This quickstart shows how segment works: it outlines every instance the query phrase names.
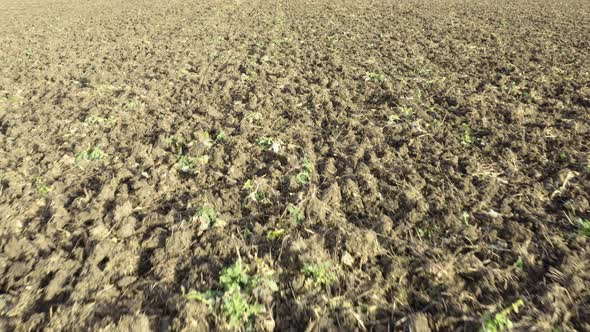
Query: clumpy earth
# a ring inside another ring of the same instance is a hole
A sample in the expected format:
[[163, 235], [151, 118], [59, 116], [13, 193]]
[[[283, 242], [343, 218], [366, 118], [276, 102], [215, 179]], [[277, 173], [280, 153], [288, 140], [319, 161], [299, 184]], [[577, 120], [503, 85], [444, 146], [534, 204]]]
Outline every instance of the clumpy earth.
[[589, 331], [590, 321], [590, 2], [582, 0], [549, 1], [435, 0], [388, 1], [384, 0], [280, 0], [32, 1], [0, 0], [0, 330], [94, 331], [307, 330], [348, 330], [467, 331], [511, 325], [516, 330]]

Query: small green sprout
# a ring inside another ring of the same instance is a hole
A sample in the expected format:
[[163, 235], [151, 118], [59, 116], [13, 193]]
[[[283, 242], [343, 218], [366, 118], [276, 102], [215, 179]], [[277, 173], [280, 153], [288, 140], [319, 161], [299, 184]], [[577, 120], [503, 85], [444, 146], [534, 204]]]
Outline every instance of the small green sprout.
[[186, 146], [185, 140], [176, 136], [170, 136], [166, 141], [172, 148], [172, 149], [176, 151], [179, 156], [184, 155], [185, 144]]
[[213, 227], [220, 227], [225, 224], [222, 220], [218, 218], [217, 211], [212, 207], [204, 206], [199, 209], [193, 218], [193, 221], [198, 221], [200, 224], [199, 231], [204, 231]]
[[399, 107], [398, 108], [399, 112], [405, 117], [407, 118], [411, 117], [414, 113], [414, 110], [410, 107], [401, 106]]
[[261, 137], [256, 140], [257, 145], [264, 149], [270, 149], [272, 146], [273, 142], [272, 138], [266, 137]]
[[468, 145], [470, 145], [474, 143], [475, 142], [472, 136], [470, 127], [466, 124], [463, 125], [464, 131], [463, 140], [463, 144]]
[[106, 155], [103, 151], [96, 147], [89, 147], [89, 148], [80, 152], [76, 154], [75, 159], [76, 163], [83, 161], [97, 161], [103, 159]]
[[302, 223], [305, 219], [305, 217], [302, 211], [296, 206], [290, 203], [287, 207], [287, 211], [290, 215], [291, 219], [294, 223], [298, 224]]
[[290, 38], [286, 38], [286, 37], [284, 38], [276, 39], [272, 42], [276, 45], [286, 45], [290, 43]]
[[132, 101], [127, 102], [124, 107], [126, 109], [130, 110], [134, 110], [140, 108], [142, 104], [141, 102], [136, 100], [132, 100]]
[[366, 72], [365, 76], [364, 77], [365, 81], [372, 81], [377, 83], [381, 83], [385, 81], [385, 76], [382, 74], [375, 73], [371, 72]]
[[333, 271], [329, 262], [326, 262], [321, 264], [305, 264], [302, 269], [302, 273], [308, 278], [312, 280], [313, 284], [319, 286], [328, 286], [337, 280], [336, 276]]
[[253, 181], [250, 179], [248, 179], [244, 184], [242, 187], [243, 190], [253, 191], [251, 190], [254, 189]]
[[226, 141], [227, 137], [224, 131], [221, 131], [216, 135], [215, 140], [218, 143], [224, 143]]
[[265, 150], [269, 150], [273, 147], [274, 143], [273, 139], [269, 137], [261, 137], [256, 140], [256, 144], [260, 147]]
[[469, 225], [470, 214], [468, 212], [464, 211], [463, 210], [462, 216], [463, 222], [465, 225]]
[[51, 187], [45, 185], [41, 185], [38, 189], [38, 191], [41, 196], [45, 196], [49, 194], [51, 191], [52, 190]]
[[221, 274], [219, 279], [220, 283], [226, 291], [227, 290], [240, 289], [245, 288], [249, 285], [250, 279], [247, 268], [243, 264], [241, 260], [238, 260], [237, 262], [230, 266], [224, 269]]
[[211, 312], [220, 312], [225, 319], [227, 326], [231, 329], [252, 328], [252, 321], [256, 316], [265, 311], [265, 307], [256, 301], [254, 295], [254, 290], [261, 287], [265, 288], [272, 292], [278, 291], [278, 287], [276, 283], [269, 278], [272, 273], [267, 273], [250, 275], [247, 267], [243, 265], [240, 259], [230, 266], [222, 270], [218, 281], [223, 291], [215, 291], [209, 290], [205, 292], [200, 292], [192, 290], [184, 297], [190, 300], [195, 300], [207, 304]]
[[483, 318], [482, 327], [479, 332], [498, 332], [510, 330], [513, 326], [513, 322], [511, 321], [509, 316], [513, 313], [518, 313], [520, 309], [524, 304], [523, 300], [519, 298], [519, 300], [512, 304], [511, 306], [492, 316], [489, 312], [485, 313]]
[[108, 126], [112, 125], [115, 121], [111, 118], [106, 118], [98, 116], [88, 116], [84, 121], [85, 124], [90, 125], [103, 125]]
[[189, 300], [195, 300], [206, 304], [209, 308], [209, 310], [213, 311], [215, 306], [217, 302], [217, 299], [222, 293], [210, 290], [209, 290], [205, 292], [199, 292], [194, 290], [190, 290], [184, 297]]
[[303, 164], [302, 169], [296, 176], [296, 179], [299, 183], [304, 184], [310, 182], [313, 171], [313, 163], [310, 161], [306, 159]]
[[184, 155], [179, 155], [177, 163], [177, 168], [181, 173], [192, 174], [196, 173], [197, 166], [201, 166], [207, 164], [210, 158], [206, 155], [198, 157], [191, 157]]
[[242, 293], [237, 290], [232, 290], [225, 294], [224, 295], [221, 310], [223, 314], [226, 318], [230, 329], [236, 329], [245, 324], [253, 318], [263, 312], [264, 312], [264, 305], [257, 303], [249, 303], [246, 297]]
[[267, 239], [270, 240], [275, 240], [283, 236], [285, 232], [285, 230], [281, 228], [282, 229], [277, 229], [268, 231], [267, 235]]
[[559, 159], [562, 161], [566, 161], [567, 159], [567, 154], [564, 152], [562, 152], [561, 154], [560, 152]]
[[243, 185], [242, 189], [249, 192], [244, 203], [245, 207], [249, 207], [250, 201], [258, 204], [271, 204], [271, 200], [269, 196], [261, 187], [264, 187], [264, 183], [261, 181], [257, 181], [247, 180]]
[[590, 220], [586, 219], [579, 218], [578, 221], [579, 227], [579, 233], [585, 236], [590, 237]]
[[515, 267], [522, 270], [524, 267], [524, 262], [521, 257], [518, 257], [517, 261], [514, 264]]

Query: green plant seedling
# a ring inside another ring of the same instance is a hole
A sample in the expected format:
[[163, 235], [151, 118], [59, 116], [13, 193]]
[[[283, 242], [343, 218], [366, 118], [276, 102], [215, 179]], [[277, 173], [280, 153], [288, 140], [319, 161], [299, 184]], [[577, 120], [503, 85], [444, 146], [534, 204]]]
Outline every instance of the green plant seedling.
[[291, 219], [295, 224], [299, 224], [303, 222], [305, 220], [305, 216], [301, 210], [296, 206], [290, 203], [287, 207], [287, 211], [289, 214]]
[[266, 137], [261, 137], [256, 140], [257, 145], [266, 150], [270, 149], [272, 146], [274, 142], [273, 142], [272, 138]]
[[229, 329], [251, 329], [253, 319], [258, 315], [265, 311], [264, 306], [256, 301], [254, 294], [256, 289], [264, 288], [271, 292], [278, 291], [278, 287], [275, 282], [270, 279], [271, 272], [259, 274], [250, 275], [247, 267], [243, 264], [240, 259], [230, 266], [222, 270], [219, 279], [219, 284], [223, 290], [215, 291], [209, 290], [205, 292], [191, 291], [185, 295], [185, 298], [206, 303], [212, 313], [220, 313]]
[[290, 43], [290, 38], [279, 38], [281, 39], [276, 39], [272, 42], [276, 45], [286, 45]]
[[579, 218], [578, 221], [579, 227], [579, 233], [585, 236], [590, 237], [590, 220], [586, 219]]
[[470, 127], [466, 124], [463, 125], [464, 130], [463, 139], [463, 144], [468, 145], [470, 145], [474, 143], [475, 142], [472, 136]]
[[521, 298], [509, 307], [496, 314], [492, 315], [488, 312], [484, 314], [482, 325], [480, 332], [497, 332], [506, 331], [512, 328], [513, 324], [509, 316], [513, 313], [518, 313], [520, 308], [525, 305]]
[[414, 113], [414, 111], [411, 107], [401, 106], [399, 107], [398, 108], [399, 112], [405, 117], [407, 118], [411, 117]]
[[220, 283], [225, 290], [244, 289], [248, 287], [250, 283], [250, 278], [248, 274], [248, 270], [243, 264], [241, 260], [239, 260], [232, 265], [224, 269], [221, 274], [219, 279]]
[[303, 164], [302, 169], [296, 176], [296, 180], [300, 183], [302, 184], [306, 184], [310, 182], [313, 171], [313, 163], [310, 161], [306, 159]]
[[463, 222], [465, 225], [469, 225], [470, 214], [468, 212], [464, 211], [463, 210], [462, 216]]
[[221, 131], [216, 135], [215, 140], [218, 143], [222, 143], [226, 142], [227, 138], [227, 137], [224, 131]]
[[251, 202], [258, 204], [266, 205], [272, 203], [270, 197], [262, 188], [265, 184], [261, 181], [257, 180], [247, 180], [243, 185], [242, 189], [247, 191], [249, 193], [245, 199], [244, 206], [249, 207]]
[[124, 107], [125, 109], [130, 110], [134, 110], [140, 108], [142, 104], [140, 101], [133, 100], [128, 102], [127, 102]]
[[202, 206], [197, 212], [193, 218], [194, 221], [198, 221], [200, 225], [199, 227], [199, 231], [204, 231], [209, 229], [213, 227], [221, 227], [226, 224], [220, 219], [218, 217], [216, 210], [212, 207], [206, 206]]
[[335, 282], [337, 278], [333, 271], [329, 262], [327, 262], [320, 264], [305, 264], [301, 270], [304, 275], [312, 281], [314, 285], [323, 286], [328, 286]]
[[80, 152], [76, 154], [75, 159], [76, 163], [84, 161], [97, 161], [103, 159], [106, 155], [103, 151], [96, 147], [89, 147], [89, 148]]
[[390, 114], [387, 119], [387, 123], [388, 125], [392, 125], [396, 122], [401, 120], [400, 116], [396, 114]]
[[234, 289], [224, 294], [221, 310], [226, 319], [230, 329], [235, 329], [245, 325], [250, 320], [264, 311], [264, 305], [257, 303], [250, 303], [244, 295], [238, 290]]
[[173, 149], [173, 150], [177, 151], [178, 155], [183, 155], [183, 150], [184, 142], [176, 136], [170, 136], [166, 141], [168, 145], [170, 145]]
[[45, 196], [49, 194], [51, 191], [51, 187], [50, 187], [46, 185], [41, 185], [38, 189], [38, 191], [41, 196]]
[[522, 270], [523, 268], [524, 270], [524, 262], [521, 257], [518, 257], [517, 261], [514, 264], [515, 267]]
[[198, 157], [191, 157], [184, 155], [179, 155], [176, 166], [181, 173], [192, 174], [196, 173], [197, 166], [201, 166], [207, 164], [209, 160], [209, 156], [206, 155]]
[[371, 72], [366, 72], [365, 76], [364, 77], [365, 81], [372, 81], [377, 83], [381, 83], [385, 81], [385, 76], [382, 74], [375, 73]]
[[114, 120], [110, 118], [106, 118], [98, 116], [88, 116], [84, 121], [85, 124], [90, 125], [103, 125], [108, 126], [112, 125], [115, 121]]
[[268, 231], [267, 235], [267, 239], [270, 240], [275, 240], [283, 236], [285, 232], [285, 230], [281, 228], [282, 229], [277, 229]]
[[262, 114], [259, 112], [251, 112], [246, 115], [244, 119], [248, 122], [250, 123], [254, 123], [258, 122], [262, 120]]
[[281, 143], [278, 141], [274, 141], [272, 138], [268, 137], [261, 137], [256, 140], [256, 144], [264, 150], [268, 150], [277, 153], [279, 152], [281, 147]]
[[217, 303], [218, 298], [223, 294], [216, 291], [208, 290], [205, 292], [199, 292], [195, 290], [191, 290], [184, 297], [189, 300], [195, 300], [206, 304], [212, 312]]

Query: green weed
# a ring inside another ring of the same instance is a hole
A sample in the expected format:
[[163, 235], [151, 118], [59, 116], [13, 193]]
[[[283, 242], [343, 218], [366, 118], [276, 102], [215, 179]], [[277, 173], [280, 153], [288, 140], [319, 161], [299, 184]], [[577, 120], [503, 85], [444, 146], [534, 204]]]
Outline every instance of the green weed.
[[321, 264], [305, 264], [301, 270], [304, 275], [312, 281], [314, 285], [321, 286], [328, 286], [335, 282], [337, 278], [331, 267], [330, 262], [326, 262]]
[[292, 222], [296, 224], [298, 224], [302, 223], [305, 219], [305, 217], [302, 211], [296, 206], [290, 203], [287, 207], [287, 212], [288, 212]]
[[204, 231], [213, 227], [220, 227], [225, 224], [222, 220], [218, 218], [217, 211], [213, 207], [207, 206], [203, 206], [197, 210], [197, 212], [193, 218], [193, 221], [198, 221], [200, 225], [199, 228], [200, 231]]
[[45, 196], [51, 192], [51, 187], [45, 185], [41, 185], [38, 189], [38, 193], [42, 196]]
[[189, 300], [195, 300], [207, 304], [209, 310], [213, 311], [215, 306], [216, 306], [217, 300], [223, 293], [215, 291], [209, 290], [205, 292], [199, 292], [195, 290], [191, 290], [191, 291], [184, 295]]
[[227, 138], [227, 137], [224, 131], [220, 131], [215, 137], [215, 141], [218, 143], [222, 143], [226, 142]]
[[274, 240], [279, 238], [283, 236], [285, 232], [285, 230], [281, 228], [280, 229], [270, 230], [267, 233], [267, 239], [270, 240]]
[[92, 125], [101, 125], [110, 126], [110, 125], [114, 124], [115, 120], [111, 118], [106, 118], [98, 116], [88, 116], [84, 121], [85, 124]]
[[385, 81], [385, 76], [382, 74], [375, 73], [371, 72], [366, 72], [365, 76], [364, 77], [365, 81], [372, 81], [377, 83], [381, 83]]
[[271, 279], [272, 271], [268, 273], [250, 275], [248, 268], [239, 260], [232, 265], [224, 269], [221, 273], [219, 279], [219, 284], [223, 290], [219, 291], [209, 290], [205, 292], [200, 292], [192, 290], [184, 296], [186, 299], [199, 301], [206, 304], [212, 313], [220, 313], [226, 322], [228, 328], [233, 329], [251, 328], [254, 318], [265, 311], [265, 307], [256, 301], [254, 295], [254, 290], [260, 288], [265, 288], [273, 293], [278, 290], [277, 284]]
[[302, 166], [302, 170], [296, 175], [296, 179], [299, 183], [304, 184], [308, 184], [306, 183], [310, 182], [313, 171], [313, 164], [310, 160], [305, 159]]
[[206, 148], [210, 148], [213, 144], [213, 141], [210, 136], [209, 132], [202, 130], [198, 130], [200, 131], [195, 132], [195, 142], [199, 144]]
[[518, 257], [517, 261], [514, 264], [515, 267], [522, 270], [523, 268], [524, 270], [524, 262], [521, 257]]
[[184, 150], [186, 145], [185, 139], [184, 138], [180, 138], [176, 136], [170, 136], [167, 140], [168, 146], [169, 144], [172, 148], [179, 156], [184, 154]]
[[89, 147], [89, 148], [80, 152], [75, 155], [75, 159], [76, 163], [78, 163], [84, 161], [98, 161], [106, 157], [106, 155], [103, 151], [96, 147]]
[[192, 157], [184, 155], [179, 155], [176, 166], [181, 173], [190, 174], [194, 174], [196, 171], [198, 166], [202, 166], [208, 163], [210, 157], [206, 155], [198, 157]]
[[276, 45], [288, 45], [290, 42], [290, 38], [279, 38], [281, 39], [276, 39], [272, 42]]
[[586, 219], [579, 218], [578, 221], [579, 227], [579, 233], [585, 236], [590, 237], [590, 220]]
[[261, 137], [256, 140], [256, 144], [262, 148], [267, 150], [271, 148], [273, 144], [274, 143], [272, 138], [266, 137]]
[[270, 150], [276, 153], [278, 153], [281, 145], [280, 142], [276, 141], [269, 137], [261, 137], [256, 140], [256, 144], [264, 150]]
[[224, 294], [221, 310], [226, 319], [230, 329], [234, 329], [242, 326], [246, 324], [256, 316], [263, 312], [264, 312], [264, 306], [256, 302], [250, 304], [248, 300], [239, 290], [232, 290]]
[[413, 108], [404, 106], [399, 106], [401, 107], [398, 107], [399, 112], [405, 117], [408, 118], [413, 116], [414, 112]]
[[86, 88], [90, 86], [90, 79], [89, 79], [86, 77], [80, 77], [78, 80], [74, 80], [74, 83], [78, 84], [81, 88]]
[[142, 105], [143, 104], [139, 101], [134, 100], [127, 102], [124, 106], [125, 109], [130, 110], [134, 110], [139, 109]]
[[470, 145], [474, 143], [475, 141], [473, 137], [472, 136], [470, 127], [466, 124], [464, 124], [463, 127], [464, 131], [463, 138], [463, 144], [468, 145]]
[[470, 214], [468, 212], [464, 211], [463, 210], [462, 216], [463, 222], [465, 225], [469, 225]]
[[24, 99], [24, 98], [18, 95], [11, 95], [5, 94], [7, 95], [0, 96], [0, 101], [5, 101], [10, 104], [22, 104], [22, 102]]
[[499, 332], [508, 330], [512, 328], [513, 324], [509, 316], [513, 313], [518, 313], [520, 308], [525, 305], [522, 299], [520, 299], [511, 305], [511, 306], [492, 316], [489, 312], [485, 313], [483, 318], [482, 327], [479, 332]]
[[249, 193], [246, 198], [244, 205], [249, 208], [250, 202], [253, 202], [257, 204], [267, 205], [272, 203], [269, 196], [263, 189], [265, 186], [263, 181], [257, 180], [247, 180], [243, 185], [242, 189], [248, 191]]

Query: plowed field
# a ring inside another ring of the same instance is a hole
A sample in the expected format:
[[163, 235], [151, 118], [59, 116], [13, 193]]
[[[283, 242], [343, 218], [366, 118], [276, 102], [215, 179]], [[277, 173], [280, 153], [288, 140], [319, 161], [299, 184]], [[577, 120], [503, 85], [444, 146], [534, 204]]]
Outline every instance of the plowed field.
[[473, 331], [511, 326], [517, 331], [590, 331], [590, 2], [583, 0], [548, 1], [436, 0], [385, 1], [353, 0], [217, 0], [93, 1], [0, 0], [0, 331], [138, 331], [273, 330]]

